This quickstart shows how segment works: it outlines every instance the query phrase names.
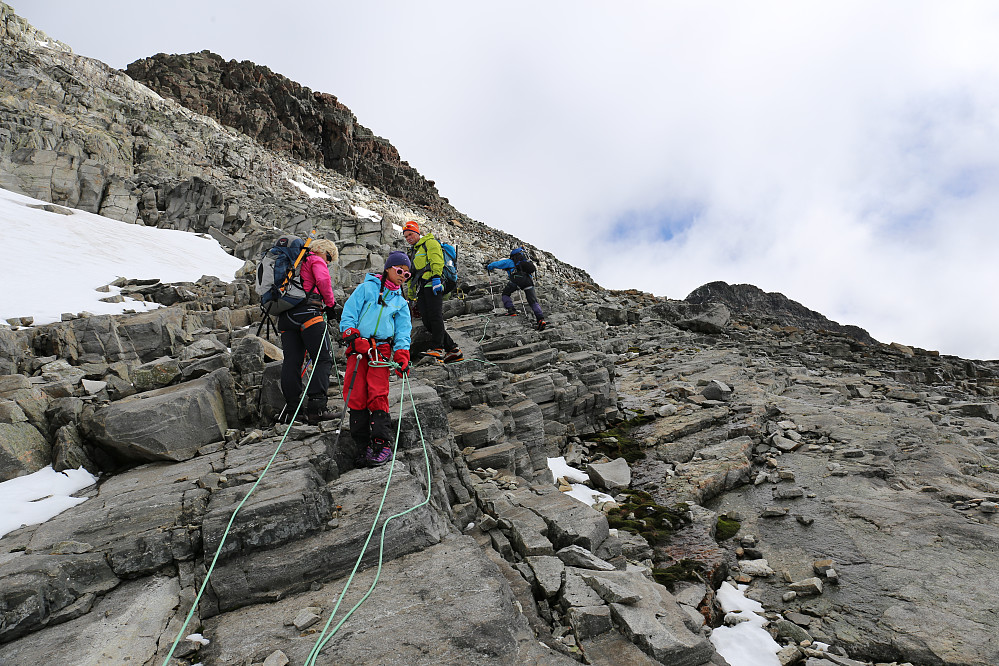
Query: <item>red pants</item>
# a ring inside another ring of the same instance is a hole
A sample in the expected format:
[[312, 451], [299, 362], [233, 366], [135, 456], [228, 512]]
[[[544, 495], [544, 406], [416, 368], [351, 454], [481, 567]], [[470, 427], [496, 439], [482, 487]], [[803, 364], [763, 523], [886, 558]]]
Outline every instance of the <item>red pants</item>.
[[[348, 408], [352, 410], [389, 411], [388, 399], [390, 371], [389, 367], [369, 367], [370, 356], [366, 354], [362, 356], [352, 354], [347, 360], [345, 382], [343, 387], [345, 400], [349, 397]], [[379, 361], [384, 361], [390, 358], [391, 346], [385, 342], [377, 346]], [[352, 381], [354, 386], [350, 389]]]

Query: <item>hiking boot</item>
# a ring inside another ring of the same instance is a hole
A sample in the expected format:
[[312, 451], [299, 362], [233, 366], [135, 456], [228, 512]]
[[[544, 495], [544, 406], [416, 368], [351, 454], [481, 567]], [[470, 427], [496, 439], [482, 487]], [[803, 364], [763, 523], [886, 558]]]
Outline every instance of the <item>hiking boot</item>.
[[333, 411], [329, 409], [325, 399], [315, 400], [310, 399], [308, 403], [306, 417], [309, 425], [317, 425], [323, 421], [333, 420], [337, 418], [337, 414]]
[[[291, 417], [294, 411], [286, 406], [278, 416], [276, 417], [275, 422], [276, 425], [290, 425], [292, 422]], [[300, 411], [296, 416], [294, 420], [295, 423], [306, 423], [306, 416]]]
[[537, 330], [540, 331], [544, 330], [547, 326], [547, 322], [544, 320], [539, 320], [537, 323]]
[[392, 455], [391, 448], [387, 440], [377, 439], [373, 439], [365, 454], [365, 459], [369, 466], [379, 466], [384, 464], [389, 461]]
[[458, 362], [463, 360], [463, 354], [459, 347], [447, 352], [448, 353], [444, 356], [443, 363], [451, 363]]
[[438, 360], [442, 360], [445, 355], [445, 351], [440, 348], [436, 349], [430, 349], [423, 352], [424, 355], [432, 358]]
[[363, 448], [359, 448], [355, 462], [355, 468], [360, 469], [368, 466], [368, 461], [374, 454], [370, 443]]
[[507, 311], [507, 316], [515, 317], [519, 315], [518, 314], [517, 310], [512, 308], [508, 308]]

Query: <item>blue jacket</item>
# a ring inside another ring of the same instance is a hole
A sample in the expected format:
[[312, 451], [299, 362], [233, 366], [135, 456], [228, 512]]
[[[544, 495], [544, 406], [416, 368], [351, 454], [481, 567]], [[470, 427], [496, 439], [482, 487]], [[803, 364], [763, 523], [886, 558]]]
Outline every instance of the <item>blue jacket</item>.
[[508, 271], [508, 275], [512, 275], [516, 269], [513, 261], [507, 257], [488, 264], [487, 270], [499, 269]]
[[356, 328], [362, 337], [380, 340], [393, 338], [393, 350], [410, 349], [412, 324], [408, 303], [400, 290], [394, 290], [386, 287], [382, 293], [384, 305], [380, 305], [378, 301], [381, 279], [380, 275], [368, 274], [365, 279], [353, 292], [344, 305], [340, 321], [341, 333], [349, 328]]

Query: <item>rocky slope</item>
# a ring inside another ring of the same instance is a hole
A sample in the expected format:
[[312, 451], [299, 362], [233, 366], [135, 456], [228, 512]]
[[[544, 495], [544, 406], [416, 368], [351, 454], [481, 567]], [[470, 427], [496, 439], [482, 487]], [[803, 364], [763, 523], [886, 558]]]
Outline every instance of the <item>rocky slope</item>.
[[[462, 247], [463, 296], [447, 304], [448, 325], [470, 361], [446, 367], [418, 365], [403, 412], [400, 443], [382, 518], [414, 509], [386, 524], [383, 567], [370, 547], [333, 624], [379, 579], [372, 593], [325, 648], [318, 663], [724, 664], [705, 637], [723, 621], [713, 591], [725, 579], [745, 582], [766, 607], [772, 633], [786, 646], [781, 662], [825, 666], [869, 661], [982, 666], [999, 663], [994, 609], [999, 601], [987, 571], [996, 549], [999, 490], [999, 366], [851, 337], [825, 326], [789, 325], [751, 308], [734, 317], [722, 302], [693, 303], [601, 289], [579, 271], [540, 251], [541, 295], [553, 326], [540, 334], [517, 319], [492, 317], [497, 287], [478, 267], [517, 240], [466, 218], [438, 215], [325, 168], [299, 161], [160, 96], [115, 70], [54, 45], [0, 3], [0, 185], [67, 207], [90, 210], [130, 222], [212, 233], [241, 257], [251, 257], [279, 229], [303, 233], [315, 228], [341, 246], [340, 296], [402, 241], [396, 223], [414, 217]], [[131, 283], [124, 292], [165, 306], [147, 314], [72, 317], [48, 326], [0, 328], [0, 480], [54, 464], [57, 470], [84, 466], [101, 476], [87, 501], [45, 523], [0, 537], [0, 663], [162, 663], [218, 551], [218, 559], [184, 636], [199, 630], [210, 642], [181, 641], [175, 664], [303, 664], [352, 571], [381, 500], [388, 469], [356, 469], [354, 445], [331, 426], [274, 428], [280, 349], [258, 337], [248, 283], [207, 280], [181, 285]], [[559, 491], [544, 463], [556, 454], [585, 469], [617, 499], [592, 509]], [[231, 514], [266, 468], [265, 473], [220, 544]], [[331, 198], [308, 199], [290, 180], [306, 183]], [[815, 651], [811, 640], [830, 643], [832, 652]], [[403, 397], [393, 381], [393, 410]]]

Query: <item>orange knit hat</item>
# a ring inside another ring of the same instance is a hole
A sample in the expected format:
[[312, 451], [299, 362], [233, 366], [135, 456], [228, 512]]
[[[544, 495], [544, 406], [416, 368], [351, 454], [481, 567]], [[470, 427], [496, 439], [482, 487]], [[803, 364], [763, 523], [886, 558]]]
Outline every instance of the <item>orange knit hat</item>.
[[416, 221], [410, 220], [405, 223], [403, 227], [403, 231], [412, 231], [417, 233], [421, 233], [420, 226]]

